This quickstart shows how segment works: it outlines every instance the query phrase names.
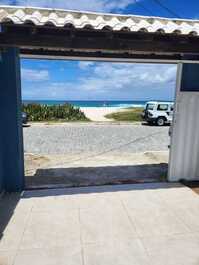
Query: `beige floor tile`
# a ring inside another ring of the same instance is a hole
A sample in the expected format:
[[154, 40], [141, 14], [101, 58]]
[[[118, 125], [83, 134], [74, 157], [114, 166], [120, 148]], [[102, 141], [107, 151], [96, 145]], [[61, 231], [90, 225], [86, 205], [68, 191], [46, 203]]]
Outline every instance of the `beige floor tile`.
[[81, 265], [82, 263], [81, 248], [79, 245], [75, 245], [71, 244], [70, 247], [66, 248], [62, 248], [42, 249], [37, 249], [21, 250], [19, 251], [15, 260], [14, 265]]
[[147, 191], [143, 190], [141, 191], [134, 191], [124, 193], [124, 192], [120, 194], [120, 198], [126, 209], [130, 210], [132, 212], [150, 212], [154, 210], [165, 208], [165, 204], [164, 203], [153, 190], [149, 190]]
[[0, 240], [0, 251], [5, 251], [16, 250], [18, 247], [22, 238], [23, 233], [19, 232], [16, 230], [8, 231], [6, 230], [3, 234]]
[[187, 234], [185, 235], [180, 235], [165, 237], [158, 237], [142, 238], [142, 241], [150, 257], [151, 264], [157, 265], [161, 264], [162, 265], [199, 265], [199, 234]]
[[60, 265], [64, 264], [71, 265], [82, 264], [80, 244], [83, 243], [84, 265], [179, 265], [199, 265], [199, 204], [198, 197], [190, 189], [172, 184], [151, 184], [147, 185], [131, 185], [104, 187], [95, 187], [76, 189], [26, 192], [24, 197], [19, 202], [16, 195], [6, 198], [6, 202], [0, 202], [0, 231], [3, 235], [0, 241], [0, 265], [13, 265], [13, 259], [16, 251], [17, 256], [14, 265]]
[[140, 211], [128, 211], [130, 218], [134, 221], [137, 233], [141, 236], [169, 235], [178, 234], [184, 234], [182, 233], [190, 232], [190, 229], [186, 226], [182, 220], [177, 217], [174, 213], [167, 209], [163, 208], [158, 208], [158, 206], [155, 210], [155, 208], [147, 208], [146, 210]]
[[0, 265], [13, 265], [14, 260], [16, 253], [15, 251], [0, 251]]
[[96, 209], [113, 208], [121, 208], [122, 206], [120, 199], [116, 194], [112, 193], [95, 193], [91, 194], [81, 194], [74, 196], [73, 195], [73, 200], [79, 208], [80, 209], [84, 210], [89, 209]]
[[21, 198], [17, 204], [14, 210], [16, 212], [24, 212], [29, 213], [32, 209], [33, 205], [33, 201], [32, 198], [26, 198], [28, 199]]
[[199, 232], [199, 221], [198, 223], [199, 217], [199, 210], [196, 214], [192, 209], [185, 209], [187, 210], [182, 209], [178, 209], [178, 211], [176, 213], [178, 216], [187, 227], [189, 227], [189, 230], [193, 232]]
[[171, 187], [167, 189], [159, 189], [157, 192], [158, 195], [160, 199], [164, 200], [166, 202], [178, 202], [188, 200], [193, 200], [194, 198], [198, 198], [198, 195], [195, 193], [190, 189], [182, 185], [183, 186], [175, 187]]
[[[189, 200], [184, 200], [184, 201], [178, 204], [176, 203], [172, 205], [169, 205], [169, 207], [174, 214], [188, 227], [189, 227], [190, 231], [195, 232], [199, 232], [199, 221], [198, 223], [199, 217], [199, 200], [195, 200], [196, 199], [191, 200], [187, 199]], [[199, 199], [199, 195], [198, 198]]]
[[108, 209], [104, 209], [98, 210], [89, 209], [91, 210], [81, 210], [80, 213], [81, 230], [83, 243], [100, 243], [105, 242], [108, 240], [122, 240], [128, 238], [133, 238], [137, 237], [133, 224], [130, 222], [126, 213], [123, 208], [117, 209]]
[[19, 211], [20, 212], [16, 211], [18, 212], [13, 213], [7, 224], [1, 232], [0, 245], [0, 251], [7, 250], [13, 250], [17, 249], [22, 238], [29, 216], [27, 213]]
[[34, 198], [33, 201], [34, 201], [32, 211], [35, 212], [51, 212], [55, 213], [59, 211], [65, 211], [69, 209], [75, 209], [75, 207], [72, 207], [71, 203], [72, 202], [68, 200], [66, 196], [56, 196], [58, 197], [52, 196], [50, 196], [48, 197]]
[[84, 257], [85, 265], [148, 265], [148, 257], [144, 248], [143, 247], [142, 243], [138, 239], [134, 239], [129, 241], [126, 240], [122, 241], [118, 239], [112, 242], [101, 244], [88, 244], [83, 246], [84, 250]]
[[78, 210], [72, 210], [67, 213], [63, 212], [56, 212], [56, 214], [52, 213], [53, 212], [48, 213], [44, 212], [45, 213], [32, 213], [28, 224], [20, 245], [20, 249], [40, 248], [61, 247], [67, 246], [70, 244], [76, 243], [76, 244], [80, 243], [80, 231], [79, 218], [79, 214]]

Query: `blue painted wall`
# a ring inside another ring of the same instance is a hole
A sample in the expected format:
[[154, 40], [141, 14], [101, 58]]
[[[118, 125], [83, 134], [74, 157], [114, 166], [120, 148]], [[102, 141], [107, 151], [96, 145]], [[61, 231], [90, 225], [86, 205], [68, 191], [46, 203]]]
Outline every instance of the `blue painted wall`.
[[[3, 144], [2, 146], [3, 135], [1, 125], [2, 127], [2, 123], [0, 123], [0, 195], [3, 192], [4, 188], [4, 177], [3, 160]], [[2, 77], [3, 73], [2, 67], [3, 66], [2, 57], [1, 53], [0, 52], [0, 80], [1, 82], [2, 81]], [[3, 88], [2, 83], [0, 82], [0, 90], [4, 89]], [[0, 112], [2, 109], [0, 104], [0, 106]]]
[[0, 144], [2, 145], [0, 149], [0, 189], [4, 188], [7, 191], [12, 192], [21, 191], [24, 187], [24, 166], [23, 143], [22, 125], [21, 110], [21, 91], [20, 68], [19, 52], [17, 48], [8, 48], [1, 52], [0, 61], [0, 117], [1, 115], [0, 124]]
[[0, 194], [3, 192], [4, 188], [4, 182], [3, 175], [4, 177], [3, 168], [3, 164], [2, 149], [2, 144], [0, 140], [0, 151], [1, 149], [0, 154]]

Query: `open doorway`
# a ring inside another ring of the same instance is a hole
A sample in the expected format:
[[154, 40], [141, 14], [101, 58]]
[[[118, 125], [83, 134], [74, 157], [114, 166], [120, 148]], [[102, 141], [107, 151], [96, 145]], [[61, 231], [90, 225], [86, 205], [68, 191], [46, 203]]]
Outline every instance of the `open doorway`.
[[167, 177], [170, 138], [169, 136], [170, 120], [164, 124], [157, 124], [157, 118], [152, 122], [143, 118], [143, 111], [150, 107], [152, 112], [162, 113], [162, 117], [172, 111], [172, 105], [174, 101], [177, 66], [169, 64], [142, 64], [88, 61], [64, 61], [22, 60], [22, 79], [23, 115], [28, 118], [28, 123], [24, 127], [24, 148], [25, 164], [26, 186], [30, 188], [58, 186], [63, 187], [114, 184], [165, 181]]

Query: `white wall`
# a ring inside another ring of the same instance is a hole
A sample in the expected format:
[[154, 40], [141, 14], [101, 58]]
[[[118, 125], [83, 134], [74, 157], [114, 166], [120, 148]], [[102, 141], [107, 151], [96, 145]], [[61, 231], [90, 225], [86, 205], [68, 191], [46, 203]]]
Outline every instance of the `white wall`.
[[[176, 100], [173, 125], [173, 130], [171, 142], [170, 160], [168, 180], [173, 181], [177, 181], [181, 179], [192, 180], [199, 180], [199, 92], [184, 92], [180, 91], [180, 87], [183, 86], [183, 78], [186, 74], [186, 80], [189, 79], [189, 72], [194, 65], [194, 64], [190, 65], [188, 73], [184, 66], [185, 65], [180, 64], [179, 66], [178, 72]], [[195, 69], [193, 67], [193, 71], [197, 74], [199, 80], [199, 65], [197, 65]], [[194, 87], [199, 87], [199, 81], [197, 85], [196, 79], [192, 80], [190, 79], [190, 87], [192, 82], [194, 82]], [[186, 81], [189, 86], [189, 82]]]

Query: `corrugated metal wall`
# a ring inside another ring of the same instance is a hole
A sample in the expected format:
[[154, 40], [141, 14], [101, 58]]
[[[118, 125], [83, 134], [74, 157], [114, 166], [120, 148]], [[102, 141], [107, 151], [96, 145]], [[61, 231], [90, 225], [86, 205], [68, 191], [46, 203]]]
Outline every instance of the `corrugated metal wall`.
[[[171, 144], [170, 160], [169, 173], [169, 180], [176, 181], [181, 179], [194, 180], [199, 180], [199, 92], [181, 92], [180, 90], [183, 71], [182, 64], [179, 68], [179, 79], [177, 83], [176, 105], [175, 110], [173, 128], [173, 132]], [[198, 85], [199, 88], [199, 82]]]

